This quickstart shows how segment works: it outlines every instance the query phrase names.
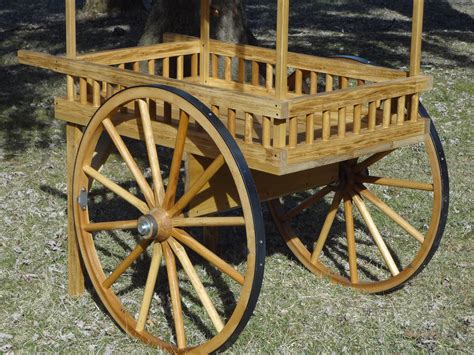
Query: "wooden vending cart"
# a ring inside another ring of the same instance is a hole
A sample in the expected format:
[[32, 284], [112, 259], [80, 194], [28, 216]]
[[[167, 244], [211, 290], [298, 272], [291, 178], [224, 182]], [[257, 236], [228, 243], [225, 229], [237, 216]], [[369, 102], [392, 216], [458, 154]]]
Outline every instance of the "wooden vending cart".
[[82, 54], [76, 52], [75, 0], [66, 0], [67, 54], [63, 57], [28, 51], [18, 51], [19, 62], [67, 75], [67, 95], [55, 99], [55, 117], [67, 122], [69, 294], [78, 295], [84, 291], [83, 264], [99, 297], [115, 321], [131, 336], [173, 352], [210, 352], [230, 346], [252, 315], [262, 283], [265, 257], [264, 226], [260, 202], [268, 201], [270, 213], [291, 251], [313, 273], [362, 291], [384, 293], [399, 287], [425, 267], [437, 248], [445, 226], [448, 206], [448, 179], [445, 158], [432, 121], [419, 102], [420, 94], [432, 87], [432, 78], [420, 73], [423, 0], [414, 0], [413, 27], [409, 72], [370, 65], [355, 57], [324, 58], [288, 52], [289, 0], [278, 0], [276, 50], [210, 40], [210, 0], [201, 0], [201, 37], [195, 38], [167, 33], [163, 44]]

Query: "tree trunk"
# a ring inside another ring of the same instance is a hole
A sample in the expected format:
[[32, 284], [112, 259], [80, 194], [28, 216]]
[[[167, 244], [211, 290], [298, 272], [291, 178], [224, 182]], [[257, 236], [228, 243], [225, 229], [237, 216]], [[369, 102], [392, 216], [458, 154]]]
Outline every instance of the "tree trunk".
[[90, 15], [97, 14], [101, 14], [115, 12], [129, 13], [130, 12], [134, 13], [139, 11], [143, 11], [144, 7], [142, 0], [87, 0], [83, 8], [83, 12]]
[[[148, 45], [161, 42], [163, 37], [163, 33], [168, 32], [176, 33], [194, 36], [199, 36], [200, 22], [200, 0], [154, 0], [146, 23], [144, 32], [139, 43], [141, 45]], [[245, 44], [256, 44], [256, 40], [248, 27], [244, 9], [244, 0], [211, 0], [211, 37], [215, 39], [231, 42]]]

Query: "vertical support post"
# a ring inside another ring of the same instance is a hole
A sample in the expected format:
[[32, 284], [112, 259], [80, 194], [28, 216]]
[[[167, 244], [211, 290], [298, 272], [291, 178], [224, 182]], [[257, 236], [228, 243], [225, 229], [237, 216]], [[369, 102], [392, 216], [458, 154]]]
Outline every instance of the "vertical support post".
[[82, 131], [80, 127], [69, 122], [66, 127], [67, 149], [67, 221], [68, 253], [68, 291], [70, 296], [79, 296], [83, 293], [85, 288], [84, 283], [84, 277], [78, 245], [77, 235], [75, 229], [73, 215], [73, 204], [74, 202], [72, 194], [73, 186], [73, 176], [74, 164], [78, 145], [82, 135]]
[[[412, 30], [412, 34], [410, 58], [410, 76], [415, 76], [420, 74], [421, 70], [421, 54], [422, 42], [423, 24], [424, 4], [424, 0], [413, 0], [413, 9]], [[419, 94], [415, 94], [410, 97], [409, 110], [408, 114], [411, 121], [417, 121], [418, 112]]]
[[200, 13], [200, 40], [201, 44], [200, 53], [200, 71], [201, 83], [205, 84], [208, 82], [209, 72], [209, 65], [210, 43], [210, 0], [201, 0]]
[[[76, 47], [76, 21], [75, 0], [66, 0], [65, 8], [66, 24], [66, 54], [68, 58], [75, 58], [77, 50]], [[68, 100], [72, 101], [75, 99], [74, 86], [74, 82], [73, 77], [68, 75], [67, 78], [67, 96]]]
[[289, 11], [289, 0], [278, 0], [277, 19], [277, 29], [276, 52], [277, 57], [276, 60], [276, 83], [275, 81], [277, 99], [285, 98], [287, 93], [287, 64], [288, 42], [288, 33]]
[[[71, 296], [80, 296], [84, 291], [84, 277], [75, 229], [73, 215], [72, 178], [77, 147], [82, 135], [81, 128], [68, 122], [66, 126], [67, 150], [67, 217], [68, 255], [68, 291]], [[76, 58], [76, 8], [75, 0], [66, 0], [65, 6], [66, 26], [66, 54], [68, 58]], [[75, 101], [74, 81], [72, 76], [67, 76], [67, 98], [71, 101]]]
[[[288, 88], [287, 85], [287, 72], [288, 34], [289, 10], [289, 0], [278, 0], [277, 15], [277, 28], [276, 51], [276, 67], [275, 90], [277, 99], [282, 99], [286, 98]], [[286, 143], [286, 120], [276, 119], [274, 121], [274, 147], [277, 148], [285, 147]]]

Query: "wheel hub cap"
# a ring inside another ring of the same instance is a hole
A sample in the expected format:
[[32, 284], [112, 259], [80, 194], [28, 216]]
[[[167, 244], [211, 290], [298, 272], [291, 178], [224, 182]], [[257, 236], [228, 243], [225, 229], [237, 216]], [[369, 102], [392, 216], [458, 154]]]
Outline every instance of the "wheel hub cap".
[[159, 209], [152, 209], [149, 214], [142, 216], [138, 219], [138, 224], [137, 229], [139, 234], [147, 238], [155, 238], [162, 242], [169, 238], [171, 233], [172, 225], [171, 220], [165, 210]]

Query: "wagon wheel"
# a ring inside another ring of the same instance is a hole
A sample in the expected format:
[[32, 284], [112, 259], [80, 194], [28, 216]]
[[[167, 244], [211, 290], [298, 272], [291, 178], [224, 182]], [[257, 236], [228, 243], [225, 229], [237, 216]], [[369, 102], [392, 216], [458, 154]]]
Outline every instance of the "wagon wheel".
[[[74, 218], [82, 256], [89, 276], [101, 300], [114, 319], [129, 335], [172, 352], [197, 351], [207, 353], [230, 345], [242, 330], [249, 319], [256, 304], [262, 280], [265, 248], [262, 215], [253, 180], [240, 150], [217, 117], [198, 100], [179, 90], [163, 86], [146, 86], [127, 89], [113, 96], [99, 108], [86, 129], [78, 150], [75, 166], [73, 184], [74, 202]], [[187, 216], [187, 209], [210, 178], [221, 169], [229, 169], [242, 206], [238, 211], [217, 213], [212, 216]], [[184, 186], [182, 168], [186, 150], [200, 155], [204, 150], [214, 161], [190, 186]], [[232, 244], [218, 255], [204, 246], [200, 230], [205, 227], [215, 227], [221, 234], [219, 242]], [[97, 145], [103, 140], [104, 133], [111, 138], [115, 151], [100, 158], [100, 164], [94, 164], [94, 158], [105, 149]], [[124, 111], [123, 107], [136, 108]]]
[[423, 143], [380, 153], [340, 163], [338, 180], [328, 185], [291, 196], [286, 196], [270, 202], [270, 209], [275, 222], [287, 245], [298, 259], [313, 273], [329, 277], [334, 282], [368, 292], [387, 292], [396, 289], [423, 269], [437, 249], [445, 227], [448, 208], [448, 178], [446, 162], [440, 141], [432, 121], [430, 133]]

